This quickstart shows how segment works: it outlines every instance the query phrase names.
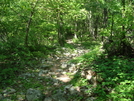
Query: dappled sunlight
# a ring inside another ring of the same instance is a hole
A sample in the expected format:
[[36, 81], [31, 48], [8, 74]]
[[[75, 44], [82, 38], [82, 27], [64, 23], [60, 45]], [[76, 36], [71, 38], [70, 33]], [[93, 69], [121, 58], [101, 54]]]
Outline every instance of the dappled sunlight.
[[70, 81], [72, 79], [68, 76], [66, 75], [62, 75], [58, 77], [55, 79], [61, 80], [59, 81], [65, 82], [65, 83]]
[[133, 15], [134, 7], [134, 0], [63, 0], [0, 0], [0, 12], [1, 10], [0, 21], [0, 101], [134, 101], [134, 84], [133, 80], [134, 76], [134, 33], [134, 13]]

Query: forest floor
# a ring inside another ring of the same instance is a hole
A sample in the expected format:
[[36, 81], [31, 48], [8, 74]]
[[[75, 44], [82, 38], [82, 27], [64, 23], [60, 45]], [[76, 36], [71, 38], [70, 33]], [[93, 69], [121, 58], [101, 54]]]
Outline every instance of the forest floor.
[[[83, 94], [81, 94], [81, 90], [79, 82], [77, 86], [76, 82], [77, 77], [75, 80], [74, 77], [78, 72], [80, 73], [79, 69], [83, 64], [84, 63], [76, 62], [72, 62], [73, 59], [74, 61], [76, 57], [79, 57], [91, 51], [89, 48], [89, 47], [82, 46], [81, 44], [75, 44], [70, 40], [68, 40], [67, 43], [68, 45], [65, 47], [61, 48], [57, 48], [54, 53], [50, 54], [48, 58], [41, 58], [36, 60], [34, 64], [29, 67], [26, 67], [25, 72], [24, 71], [20, 74], [18, 75], [17, 79], [14, 84], [8, 87], [4, 90], [3, 91], [1, 90], [3, 92], [3, 96], [6, 98], [15, 99], [10, 101], [26, 101], [26, 93], [29, 88], [41, 90], [39, 91], [43, 92], [43, 94], [45, 97], [46, 98], [42, 101], [80, 101], [81, 98], [83, 100]], [[12, 93], [8, 93], [9, 90]], [[82, 73], [78, 75], [82, 75]], [[85, 97], [84, 99], [86, 99], [86, 95]], [[61, 93], [62, 91], [62, 95]]]
[[[133, 101], [134, 87], [133, 76], [134, 78], [134, 67], [133, 69], [134, 64], [134, 60], [132, 59], [124, 58], [120, 58], [116, 57], [109, 59], [103, 55], [103, 58], [101, 58], [101, 54], [103, 50], [100, 45], [101, 44], [93, 43], [74, 43], [70, 40], [68, 40], [66, 45], [63, 47], [56, 48], [53, 53], [49, 54], [46, 59], [43, 55], [42, 58], [35, 58], [37, 59], [26, 61], [31, 64], [27, 66], [26, 66], [24, 71], [16, 77], [15, 82], [3, 89], [0, 89], [0, 99], [5, 99], [0, 101], [35, 101], [33, 100], [29, 100], [29, 96], [33, 98], [31, 99], [35, 99], [40, 90], [42, 93], [43, 99], [41, 100], [35, 100], [36, 101], [126, 101], [128, 100], [120, 100], [121, 98], [124, 99], [129, 99], [128, 101]], [[31, 90], [36, 92], [37, 94], [32, 94], [34, 95], [27, 93]]]

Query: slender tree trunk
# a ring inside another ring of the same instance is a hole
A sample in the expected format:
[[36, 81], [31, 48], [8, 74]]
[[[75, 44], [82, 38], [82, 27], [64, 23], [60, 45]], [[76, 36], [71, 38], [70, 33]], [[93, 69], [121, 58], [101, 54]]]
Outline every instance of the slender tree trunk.
[[[123, 54], [127, 53], [125, 52], [126, 48], [125, 50], [126, 44], [126, 40], [125, 42], [126, 37], [125, 32], [125, 27], [123, 23], [122, 28], [122, 34], [121, 32], [122, 36], [121, 34], [121, 40], [122, 50], [122, 54]], [[125, 0], [122, 0], [122, 4], [123, 8], [122, 13], [122, 19], [126, 18], [125, 17]]]
[[57, 28], [58, 34], [58, 41], [60, 45], [60, 46], [64, 46], [65, 42], [65, 36], [63, 28], [63, 21], [61, 15], [62, 15], [58, 9], [57, 14], [57, 22], [58, 30]]
[[25, 39], [25, 43], [24, 43], [27, 48], [28, 44], [29, 36], [30, 26], [32, 22], [32, 18], [34, 14], [34, 11], [38, 2], [38, 0], [37, 0], [34, 6], [33, 7], [31, 12], [30, 13], [29, 19], [26, 25], [26, 29], [25, 33], [26, 33]]
[[74, 24], [75, 29], [74, 36], [75, 39], [78, 39], [77, 33], [78, 31], [77, 27], [78, 29], [77, 21], [75, 21], [75, 26]]
[[32, 21], [32, 17], [34, 13], [35, 12], [31, 11], [30, 17], [27, 23], [26, 28], [26, 32], [25, 41], [25, 45], [27, 48], [28, 44], [29, 32], [31, 23]]
[[98, 31], [98, 21], [99, 17], [97, 16], [96, 16], [94, 24], [94, 38], [97, 39]]
[[[107, 8], [104, 8], [103, 11], [103, 28], [105, 29], [107, 26], [108, 17], [108, 13]], [[104, 41], [104, 37], [103, 34], [101, 40], [102, 38], [102, 43]], [[106, 0], [105, 1], [106, 3]]]
[[112, 19], [111, 17], [112, 23], [111, 21], [111, 26], [110, 39], [112, 40], [113, 33], [114, 21], [114, 14], [112, 12]]
[[[133, 49], [132, 50], [131, 44], [126, 41], [126, 33], [125, 26], [123, 23], [122, 27], [122, 31], [121, 35], [122, 33], [121, 38], [121, 53], [122, 55], [131, 57]], [[126, 3], [125, 5], [126, 1], [124, 0], [122, 0], [122, 4], [123, 8], [122, 13], [122, 19], [126, 18], [125, 17], [125, 10], [126, 8], [125, 7]]]

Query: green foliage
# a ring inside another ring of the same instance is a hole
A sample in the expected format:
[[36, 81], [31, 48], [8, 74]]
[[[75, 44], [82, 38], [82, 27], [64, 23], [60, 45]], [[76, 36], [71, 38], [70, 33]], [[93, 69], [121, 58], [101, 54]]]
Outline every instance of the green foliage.
[[[100, 98], [112, 99], [114, 101], [121, 101], [119, 100], [126, 101], [126, 100], [131, 101], [133, 99], [134, 87], [134, 83], [132, 78], [134, 77], [133, 66], [134, 64], [133, 59], [130, 59], [120, 58], [115, 57], [111, 59], [102, 59], [104, 60], [100, 59], [96, 60], [95, 65], [94, 63], [93, 67], [96, 71], [97, 72], [100, 74], [104, 81], [103, 80], [102, 84], [98, 85], [98, 87], [96, 89], [95, 93], [97, 93]], [[103, 96], [107, 96], [107, 98], [105, 97]]]
[[[72, 60], [70, 60], [70, 62], [79, 63], [87, 62], [85, 63], [87, 64], [92, 63], [92, 61], [94, 61], [97, 57], [97, 55], [101, 53], [99, 50], [100, 47], [97, 45], [93, 47], [90, 47], [90, 45], [89, 46], [91, 49], [94, 48], [93, 50], [83, 55]], [[86, 45], [85, 43], [85, 47], [88, 43], [89, 44], [88, 42]], [[83, 43], [83, 45], [84, 45], [84, 44]]]
[[[130, 101], [134, 99], [133, 96], [134, 83], [132, 79], [134, 78], [133, 62], [134, 60], [129, 58], [134, 56], [133, 45], [133, 36], [134, 22], [133, 1], [131, 0], [109, 0], [111, 1], [103, 0], [96, 0], [98, 1], [90, 0], [52, 0], [14, 0], [1, 0], [0, 3], [1, 4], [0, 9], [0, 47], [0, 75], [1, 87], [14, 84], [13, 80], [16, 78], [19, 73], [23, 72], [26, 68], [31, 66], [33, 60], [36, 59], [36, 61], [40, 58], [47, 58], [49, 54], [55, 53], [56, 45], [60, 44], [62, 46], [75, 50], [75, 46], [65, 42], [68, 38], [76, 44], [77, 43], [81, 44], [85, 48], [90, 48], [91, 51], [75, 59], [71, 60], [71, 62], [78, 63], [84, 63], [79, 69], [86, 67], [86, 66], [93, 67], [98, 74], [100, 74], [104, 81], [95, 88], [94, 93], [98, 96], [98, 101], [102, 101], [110, 99], [113, 101], [120, 101], [118, 100], [126, 101]], [[74, 81], [70, 81], [76, 86], [88, 85], [87, 80], [81, 78], [79, 73], [74, 76]], [[100, 42], [108, 39], [112, 39], [113, 43], [106, 43], [103, 48], [107, 51], [100, 57], [102, 58], [98, 58], [102, 52], [100, 52], [100, 46], [96, 45], [96, 43], [102, 43]], [[29, 88], [31, 84], [24, 81], [25, 88]], [[40, 86], [40, 84], [38, 83], [32, 87]], [[123, 58], [114, 57], [112, 56], [115, 55]], [[107, 58], [107, 54], [108, 54], [111, 59]], [[108, 92], [107, 88], [112, 90]], [[27, 42], [26, 46], [23, 45]], [[82, 98], [78, 98], [79, 101]], [[121, 3], [124, 1], [125, 4]], [[126, 58], [122, 56], [128, 57]], [[72, 97], [73, 99], [76, 97]]]
[[76, 48], [71, 44], [65, 44], [66, 49], [67, 48], [74, 49]]
[[1, 71], [0, 74], [0, 81], [3, 81], [1, 82], [1, 86], [2, 88], [3, 84], [12, 84], [14, 79], [18, 73], [22, 71], [22, 69], [24, 69], [26, 62], [27, 61], [31, 58], [32, 58], [32, 54], [24, 47], [25, 46], [19, 45], [19, 41], [18, 41], [14, 39], [13, 41], [13, 39], [11, 40], [6, 43], [1, 43], [1, 47], [0, 52], [1, 53], [0, 58], [1, 62], [0, 60], [0, 68], [1, 66], [0, 71]]
[[[103, 56], [100, 56], [101, 52], [99, 52], [99, 48], [97, 45], [96, 48], [88, 53], [82, 56], [78, 57], [75, 59], [71, 60], [71, 62], [78, 63], [83, 63], [83, 64], [80, 68], [81, 70], [88, 69], [93, 69], [103, 80], [98, 82], [97, 88], [96, 86], [93, 90], [93, 94], [97, 97], [96, 101], [103, 101], [107, 100], [118, 101], [122, 100], [123, 101], [131, 101], [133, 99], [134, 88], [134, 84], [133, 80], [134, 76], [134, 68], [133, 70], [134, 63], [134, 59], [123, 57], [122, 58], [116, 57], [106, 58], [106, 57], [103, 53]], [[80, 73], [76, 73], [76, 74], [72, 80], [71, 83], [76, 86], [86, 86], [90, 87], [92, 85], [89, 85], [86, 79], [82, 78], [79, 74]]]

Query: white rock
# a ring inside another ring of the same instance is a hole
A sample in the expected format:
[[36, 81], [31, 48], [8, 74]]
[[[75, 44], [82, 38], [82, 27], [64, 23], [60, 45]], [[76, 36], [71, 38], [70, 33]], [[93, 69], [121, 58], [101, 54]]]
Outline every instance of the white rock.
[[69, 56], [71, 54], [69, 53], [64, 53], [64, 55]]
[[66, 74], [68, 72], [63, 71], [65, 72], [62, 72], [62, 74]]
[[67, 68], [68, 64], [67, 66], [67, 63], [62, 63], [61, 68]]
[[59, 84], [58, 83], [54, 83], [53, 85], [58, 86]]

